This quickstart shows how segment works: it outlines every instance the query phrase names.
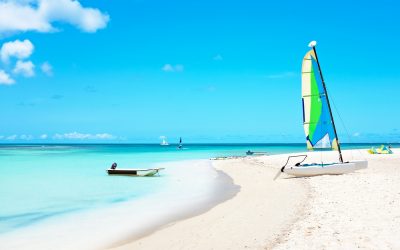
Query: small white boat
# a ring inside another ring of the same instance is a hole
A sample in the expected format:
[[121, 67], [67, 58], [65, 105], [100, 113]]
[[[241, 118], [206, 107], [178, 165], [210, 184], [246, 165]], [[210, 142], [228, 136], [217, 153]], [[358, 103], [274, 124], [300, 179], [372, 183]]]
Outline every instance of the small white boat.
[[267, 152], [256, 152], [249, 150], [247, 152], [246, 150], [246, 155], [256, 155], [260, 156], [263, 155], [267, 155]]
[[[330, 174], [333, 175], [349, 173], [360, 169], [367, 168], [368, 164], [366, 160], [346, 162], [343, 158], [331, 108], [326, 87], [315, 47], [317, 42], [313, 41], [308, 45], [312, 49], [307, 52], [303, 59], [302, 66], [302, 94], [303, 122], [307, 145], [308, 150], [316, 150], [325, 149], [338, 150], [339, 162], [302, 164], [308, 156], [306, 155], [289, 156], [286, 163], [277, 174], [274, 179], [276, 179], [282, 172], [291, 175], [300, 177], [322, 175]], [[290, 159], [299, 156], [305, 157], [302, 161], [298, 162], [292, 166], [288, 165]]]
[[162, 136], [159, 138], [163, 141], [159, 144], [162, 146], [168, 146], [169, 144], [166, 139], [168, 139], [164, 136]]
[[107, 170], [107, 173], [110, 175], [123, 175], [136, 176], [140, 176], [144, 177], [153, 176], [158, 173], [160, 173], [158, 172], [164, 168], [143, 169], [113, 169], [111, 168]]

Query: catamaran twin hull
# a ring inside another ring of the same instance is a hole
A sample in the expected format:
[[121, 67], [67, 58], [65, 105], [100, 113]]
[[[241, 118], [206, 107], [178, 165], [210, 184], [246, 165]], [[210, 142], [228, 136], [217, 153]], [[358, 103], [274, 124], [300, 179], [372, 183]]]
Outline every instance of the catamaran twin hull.
[[163, 169], [164, 168], [156, 168], [154, 169], [108, 169], [107, 171], [109, 175], [123, 175], [136, 176], [140, 176], [144, 177], [153, 176]]
[[303, 177], [321, 175], [338, 175], [353, 172], [357, 170], [367, 168], [369, 162], [360, 160], [361, 161], [356, 161], [340, 163], [320, 164], [305, 164], [297, 166], [287, 167], [283, 168], [281, 172], [298, 177]]

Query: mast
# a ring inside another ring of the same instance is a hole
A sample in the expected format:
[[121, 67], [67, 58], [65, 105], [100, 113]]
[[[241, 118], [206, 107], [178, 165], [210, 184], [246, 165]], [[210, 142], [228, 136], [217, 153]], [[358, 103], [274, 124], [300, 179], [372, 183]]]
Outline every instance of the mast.
[[334, 133], [336, 137], [339, 155], [339, 159], [341, 163], [344, 163], [341, 150], [339, 140], [337, 133], [331, 108], [326, 87], [321, 69], [317, 54], [315, 46], [317, 44], [311, 42], [310, 45], [312, 48], [314, 52], [316, 59], [323, 86], [327, 102], [330, 115], [334, 131]]

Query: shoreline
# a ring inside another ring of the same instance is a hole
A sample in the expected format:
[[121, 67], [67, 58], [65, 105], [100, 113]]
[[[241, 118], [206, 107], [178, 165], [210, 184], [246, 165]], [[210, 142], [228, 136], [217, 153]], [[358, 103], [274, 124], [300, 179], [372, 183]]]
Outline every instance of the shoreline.
[[[400, 249], [399, 235], [400, 213], [397, 209], [400, 205], [400, 184], [398, 180], [400, 176], [400, 149], [394, 148], [394, 155], [369, 155], [366, 149], [343, 150], [345, 160], [368, 159], [369, 163], [368, 168], [347, 174], [296, 178], [283, 174], [273, 183], [272, 178], [286, 161], [288, 154], [272, 155], [213, 161], [213, 166], [218, 170], [224, 172], [232, 178], [235, 184], [242, 187], [236, 196], [217, 205], [204, 213], [166, 225], [158, 229], [147, 236], [115, 248], [119, 250], [130, 249], [293, 249], [351, 249], [355, 248], [370, 249]], [[308, 157], [305, 164], [322, 160], [326, 162], [337, 161], [337, 152], [307, 152]]]
[[273, 182], [273, 177], [276, 173], [276, 168], [261, 163], [262, 156], [230, 160], [212, 161], [215, 170], [222, 171], [231, 177], [236, 185], [241, 187], [239, 192], [233, 198], [220, 203], [208, 210], [198, 215], [171, 223], [160, 228], [147, 236], [117, 247], [113, 249], [204, 249], [240, 249], [245, 248], [256, 249], [263, 248], [275, 240], [296, 221], [303, 208], [307, 203], [307, 183], [301, 179], [283, 182]]
[[[192, 206], [185, 206], [178, 215], [174, 212], [173, 212], [161, 220], [160, 220], [149, 228], [145, 229], [141, 229], [140, 232], [134, 234], [129, 236], [124, 239], [114, 242], [105, 247], [107, 249], [117, 249], [122, 246], [149, 236], [155, 232], [162, 229], [170, 226], [180, 221], [183, 221], [189, 218], [205, 213], [220, 203], [221, 203], [234, 197], [240, 189], [240, 187], [234, 184], [231, 177], [220, 170], [216, 170], [217, 176], [214, 185], [213, 190], [216, 190], [217, 194], [207, 197], [206, 200], [199, 200], [195, 203], [199, 203], [197, 207], [192, 207], [192, 209], [188, 209]], [[224, 191], [220, 190], [224, 187]], [[186, 160], [181, 162], [187, 162]]]
[[[384, 249], [400, 248], [399, 237], [400, 212], [395, 208], [400, 206], [400, 149], [395, 147], [393, 155], [369, 155], [365, 149], [343, 150], [345, 160], [368, 159], [369, 168], [347, 174], [296, 178], [283, 174], [275, 181], [271, 180], [289, 156], [303, 153], [292, 153], [221, 160], [188, 160], [156, 164], [167, 168], [165, 178], [174, 185], [158, 193], [136, 200], [119, 203], [113, 207], [66, 216], [61, 224], [54, 223], [50, 220], [44, 230], [21, 230], [19, 234], [8, 237], [0, 236], [0, 242], [5, 243], [4, 247], [16, 249], [128, 249], [307, 249], [379, 248]], [[308, 157], [304, 163], [337, 161], [338, 156], [336, 151], [330, 152], [307, 152]]]
[[163, 178], [167, 178], [165, 188], [139, 198], [104, 207], [67, 214], [61, 217], [56, 217], [10, 232], [0, 235], [0, 248], [11, 249], [103, 249], [135, 240], [146, 235], [175, 221], [190, 217], [208, 210], [216, 204], [230, 198], [236, 194], [238, 187], [232, 184], [232, 180], [222, 172], [214, 169], [208, 160], [185, 160], [187, 161], [167, 162], [156, 165], [166, 167]]

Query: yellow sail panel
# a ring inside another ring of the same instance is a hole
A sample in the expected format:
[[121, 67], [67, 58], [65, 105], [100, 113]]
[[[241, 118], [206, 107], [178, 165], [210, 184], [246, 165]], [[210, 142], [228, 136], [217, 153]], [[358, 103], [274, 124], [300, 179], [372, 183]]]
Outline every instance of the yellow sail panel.
[[338, 141], [336, 137], [332, 142], [332, 149], [337, 150], [338, 150]]

